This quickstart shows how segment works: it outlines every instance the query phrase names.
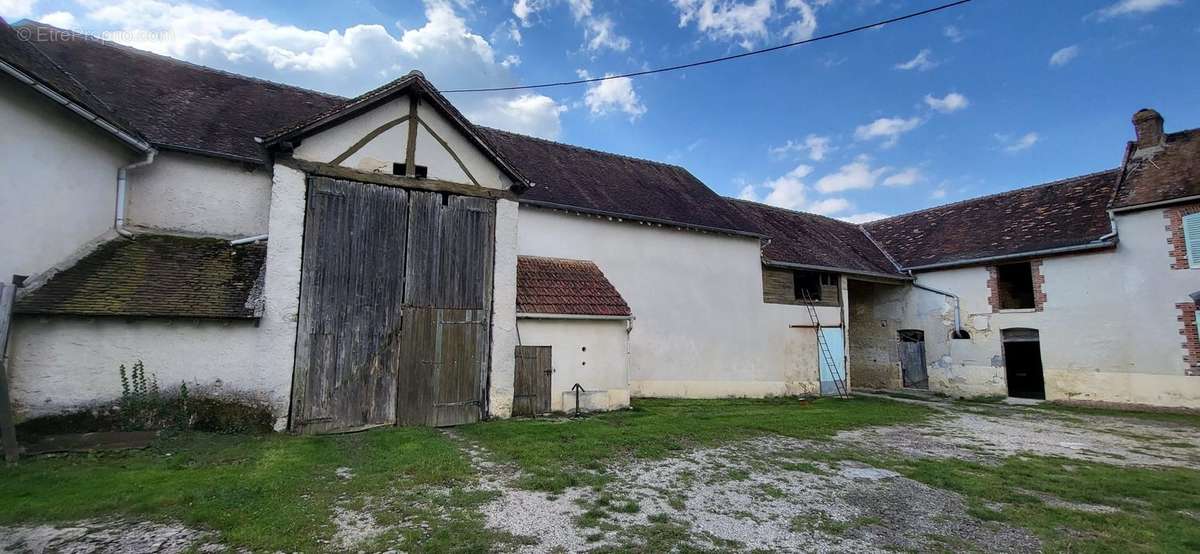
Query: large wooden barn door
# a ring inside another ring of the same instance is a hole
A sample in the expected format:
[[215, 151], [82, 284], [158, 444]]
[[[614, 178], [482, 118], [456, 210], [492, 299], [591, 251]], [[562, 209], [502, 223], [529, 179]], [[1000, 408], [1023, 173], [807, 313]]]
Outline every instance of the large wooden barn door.
[[293, 427], [304, 432], [342, 431], [386, 424], [445, 426], [477, 421], [481, 413], [490, 345], [489, 321], [491, 304], [494, 214], [494, 204], [491, 200], [393, 188], [313, 177], [309, 182], [309, 204], [306, 222], [293, 405]]
[[395, 422], [395, 400], [402, 321], [402, 300], [409, 197], [405, 190], [311, 177], [309, 184], [302, 271], [293, 397], [293, 426], [306, 432], [348, 430]]

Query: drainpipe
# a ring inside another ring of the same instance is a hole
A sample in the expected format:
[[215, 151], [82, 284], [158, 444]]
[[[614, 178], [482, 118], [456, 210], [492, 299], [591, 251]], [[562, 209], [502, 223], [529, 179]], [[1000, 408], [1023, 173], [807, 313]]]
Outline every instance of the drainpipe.
[[150, 164], [154, 161], [157, 151], [152, 149], [147, 151], [145, 159], [119, 168], [117, 179], [117, 194], [114, 225], [114, 230], [121, 236], [132, 239], [134, 234], [125, 228], [125, 209], [127, 193], [127, 173], [129, 169], [133, 169], [145, 166]]
[[230, 243], [231, 246], [238, 246], [238, 245], [254, 243], [260, 241], [265, 241], [269, 238], [267, 234], [257, 235], [231, 240]]
[[945, 296], [953, 299], [955, 304], [954, 311], [954, 319], [955, 333], [957, 334], [963, 331], [961, 320], [960, 300], [958, 296], [952, 293], [919, 284], [915, 281], [916, 278], [910, 270], [909, 275], [914, 277], [914, 281], [911, 283], [913, 287]]
[[1097, 242], [1103, 242], [1118, 235], [1117, 220], [1116, 222], [1115, 215], [1112, 210], [1108, 210], [1108, 215], [1110, 220], [1111, 232], [1102, 236], [1097, 239]]

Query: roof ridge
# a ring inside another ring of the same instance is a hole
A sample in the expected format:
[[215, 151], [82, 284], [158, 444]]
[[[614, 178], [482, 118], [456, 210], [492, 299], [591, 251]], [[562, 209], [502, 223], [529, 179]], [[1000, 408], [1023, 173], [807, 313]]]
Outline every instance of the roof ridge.
[[484, 129], [488, 131], [494, 131], [527, 139], [582, 151], [595, 153], [640, 162], [687, 171], [687, 169], [677, 164], [673, 164], [629, 155], [616, 153], [562, 142], [510, 131], [482, 125], [475, 124], [476, 127]]
[[[247, 81], [262, 83], [286, 88], [298, 91], [320, 95], [332, 99], [348, 100], [346, 97], [299, 86], [237, 73], [192, 62], [122, 44], [96, 36], [57, 27], [31, 19], [24, 19], [12, 27], [23, 27], [36, 26], [51, 29], [75, 37], [83, 37], [90, 41], [101, 44], [106, 47], [113, 48], [144, 56], [159, 58], [175, 64], [186, 66], [195, 69]], [[31, 44], [36, 46], [36, 41], [26, 40]]]
[[1026, 186], [975, 197], [968, 198], [957, 201], [902, 213], [862, 224], [867, 225], [896, 219], [934, 210], [956, 206], [964, 204], [1008, 195], [1021, 192], [1060, 185], [1070, 182], [1091, 178], [1107, 173], [1119, 172], [1122, 168], [1117, 167], [1061, 179], [1053, 181]]

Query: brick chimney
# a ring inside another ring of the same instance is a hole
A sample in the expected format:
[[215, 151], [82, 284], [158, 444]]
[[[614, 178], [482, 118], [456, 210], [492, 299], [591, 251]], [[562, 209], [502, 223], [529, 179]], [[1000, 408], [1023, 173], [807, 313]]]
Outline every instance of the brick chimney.
[[1136, 134], [1136, 150], [1139, 151], [1160, 146], [1164, 143], [1163, 118], [1158, 112], [1152, 109], [1146, 108], [1138, 111], [1134, 114], [1132, 120]]

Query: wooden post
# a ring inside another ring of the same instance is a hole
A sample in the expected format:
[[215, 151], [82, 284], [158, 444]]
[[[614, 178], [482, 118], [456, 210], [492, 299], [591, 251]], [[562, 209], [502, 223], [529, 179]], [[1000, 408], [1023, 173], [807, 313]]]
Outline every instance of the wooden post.
[[0, 441], [2, 441], [5, 458], [9, 464], [16, 464], [19, 453], [19, 448], [15, 432], [15, 422], [10, 400], [7, 376], [7, 347], [9, 334], [11, 327], [11, 318], [16, 290], [22, 286], [26, 277], [14, 275], [11, 284], [0, 284]]

